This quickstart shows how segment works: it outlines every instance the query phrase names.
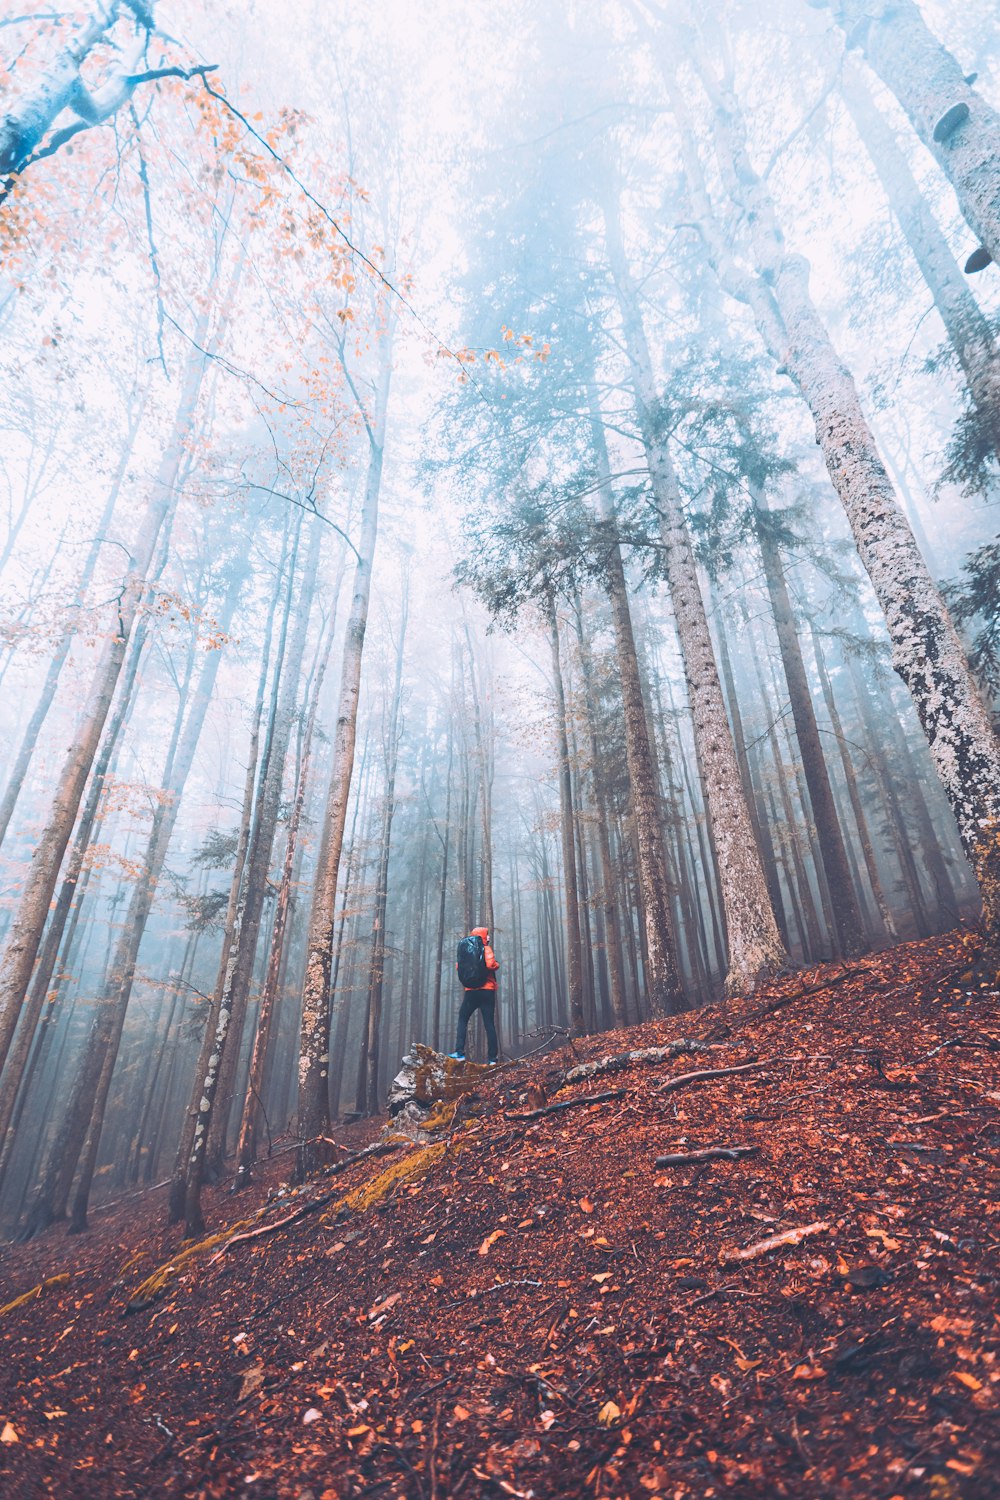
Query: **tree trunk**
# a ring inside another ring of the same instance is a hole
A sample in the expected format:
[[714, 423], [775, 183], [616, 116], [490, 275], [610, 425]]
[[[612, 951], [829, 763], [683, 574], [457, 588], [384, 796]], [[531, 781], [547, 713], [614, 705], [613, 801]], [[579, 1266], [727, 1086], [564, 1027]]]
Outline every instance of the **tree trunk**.
[[[170, 442], [163, 454], [118, 596], [117, 614], [86, 693], [84, 714], [62, 769], [49, 818], [36, 843], [0, 965], [0, 1068], [5, 1062], [29, 984], [59, 872], [117, 686], [161, 530], [174, 503], [177, 480], [207, 361], [199, 348], [188, 360]], [[195, 340], [204, 346], [207, 314], [200, 321]]]
[[378, 1111], [378, 1090], [385, 960], [385, 932], [392, 825], [395, 809], [395, 787], [401, 726], [403, 661], [409, 602], [409, 579], [404, 573], [403, 594], [397, 644], [393, 693], [389, 709], [388, 738], [386, 745], [386, 785], [375, 895], [375, 916], [373, 925], [367, 1024], [366, 1071], [364, 1106], [366, 1114], [373, 1117]]
[[[26, 1072], [29, 1049], [38, 1032], [39, 1022], [47, 1006], [54, 1006], [62, 986], [60, 977], [53, 980], [62, 947], [63, 969], [67, 967], [88, 874], [83, 865], [96, 828], [107, 777], [133, 702], [136, 681], [148, 631], [148, 616], [140, 615], [132, 636], [113, 711], [106, 726], [76, 830], [73, 846], [40, 951], [28, 995], [0, 1083], [0, 1185], [5, 1181], [29, 1078]], [[74, 900], [78, 903], [70, 921]], [[48, 1015], [43, 1025], [49, 1029]]]
[[862, 952], [865, 946], [861, 916], [847, 858], [847, 853], [820, 736], [783, 565], [771, 514], [761, 508], [759, 496], [754, 494], [755, 525], [800, 754], [817, 834], [818, 853], [826, 877], [839, 954], [852, 956]]
[[601, 870], [602, 888], [599, 898], [603, 915], [612, 1012], [617, 1028], [628, 1025], [621, 932], [615, 888], [614, 871], [611, 853], [608, 817], [608, 801], [597, 733], [596, 708], [593, 689], [593, 666], [589, 645], [584, 630], [581, 606], [578, 596], [574, 601], [574, 613], [584, 695], [591, 760], [591, 774], [597, 817], [597, 839]]
[[[291, 905], [292, 883], [299, 840], [299, 832], [311, 767], [313, 739], [324, 680], [334, 639], [336, 620], [336, 604], [342, 579], [342, 565], [333, 593], [334, 603], [312, 690], [294, 799], [287, 834], [281, 882], [277, 898], [266, 974], [256, 1024], [237, 1149], [236, 1172], [233, 1188], [238, 1189], [249, 1181], [251, 1168], [256, 1160], [257, 1127], [264, 1087], [264, 1074]], [[308, 613], [305, 595], [299, 608]]]
[[[215, 649], [207, 654], [190, 706], [179, 699], [174, 737], [168, 751], [163, 779], [164, 795], [156, 804], [142, 869], [108, 973], [113, 985], [98, 1001], [96, 1014], [65, 1109], [64, 1120], [44, 1169], [39, 1204], [57, 1183], [47, 1206], [52, 1217], [60, 1217], [80, 1151], [80, 1180], [74, 1200], [71, 1228], [74, 1233], [86, 1228], [87, 1204], [114, 1067], [131, 993], [140, 946], [173, 833], [186, 781], [192, 766], [213, 693], [221, 653]], [[234, 568], [222, 610], [223, 632], [231, 621], [245, 576], [242, 568]]]
[[725, 990], [729, 995], [751, 991], [762, 977], [783, 967], [788, 960], [775, 919], [740, 777], [693, 555], [675, 475], [663, 432], [648, 345], [633, 280], [624, 255], [617, 204], [607, 203], [604, 212], [606, 246], [622, 312], [624, 340], [630, 364], [637, 420], [659, 518], [665, 566], [692, 715], [696, 755], [717, 857], [729, 952]]
[[[441, 995], [444, 961], [444, 939], [447, 903], [447, 885], [450, 847], [452, 842], [451, 823], [454, 735], [454, 725], [451, 713], [449, 713], [448, 732], [448, 757], [446, 777], [446, 801], [444, 827], [442, 842], [442, 865], [439, 896], [436, 953], [434, 969], [433, 1021], [432, 1042], [435, 1049], [441, 1050]], [[453, 682], [452, 703], [453, 707], [454, 686]]]
[[56, 694], [60, 676], [79, 628], [77, 615], [84, 605], [114, 511], [145, 406], [144, 398], [132, 412], [117, 471], [110, 488], [100, 520], [77, 585], [69, 624], [63, 632], [50, 661], [42, 689], [10, 769], [7, 784], [0, 807], [0, 846], [5, 837], [42, 727]]
[[610, 605], [621, 688], [630, 798], [635, 826], [640, 910], [646, 958], [645, 969], [647, 1004], [654, 1014], [680, 1013], [686, 1006], [677, 976], [669, 890], [659, 805], [659, 778], [643, 702], [633, 625], [615, 512], [603, 420], [592, 382], [588, 387], [591, 432], [599, 482], [597, 495], [598, 513], [606, 541], [605, 582]]
[[392, 324], [381, 336], [379, 384], [373, 420], [368, 429], [370, 452], [351, 605], [348, 621], [333, 749], [333, 763], [310, 919], [304, 982], [298, 1070], [298, 1133], [301, 1143], [296, 1172], [305, 1177], [319, 1159], [314, 1144], [329, 1128], [330, 983], [336, 915], [336, 894], [354, 759], [360, 680], [375, 546], [391, 371]]
[[896, 97], [919, 136], [953, 186], [962, 214], [994, 261], [1000, 263], [1000, 113], [967, 82], [959, 63], [930, 30], [914, 0], [825, 0], [847, 38], [848, 46], [861, 48], [869, 65]]
[[995, 455], [1000, 459], [1000, 355], [989, 323], [968, 286], [932, 210], [917, 183], [889, 125], [875, 103], [859, 68], [847, 57], [841, 75], [841, 91], [887, 197], [935, 303], [964, 376], [982, 434]]
[[[216, 1175], [221, 1174], [250, 991], [252, 982], [285, 777], [285, 766], [294, 722], [323, 532], [318, 522], [313, 522], [307, 558], [299, 589], [294, 628], [286, 649], [287, 612], [277, 653], [270, 720], [261, 762], [260, 787], [255, 810], [247, 869], [247, 895], [239, 926], [237, 953], [230, 992], [222, 999], [231, 1016], [209, 1130], [206, 1165]], [[290, 562], [288, 604], [292, 605], [298, 546], [298, 534]]]
[[546, 594], [544, 604], [549, 631], [555, 704], [555, 723], [559, 770], [560, 820], [565, 898], [565, 937], [568, 965], [568, 999], [571, 1024], [574, 1034], [583, 1035], [585, 1028], [583, 997], [583, 970], [571, 771], [566, 720], [566, 705], [560, 657], [559, 629], [554, 599], [551, 592]]
[[725, 620], [716, 604], [714, 608], [717, 638], [719, 643], [719, 658], [739, 771], [756, 843], [760, 851], [772, 906], [786, 950], [789, 942], [786, 919], [772, 836], [767, 821], [761, 817], [748, 760], [743, 722], [733, 669]]
[[[721, 174], [750, 238], [756, 273], [743, 271], [733, 262], [708, 200], [685, 111], [666, 59], [662, 75], [675, 105], [695, 211], [713, 261], [726, 288], [752, 307], [764, 342], [809, 406], [831, 480], [844, 508], [861, 559], [885, 615], [896, 671], [909, 689], [982, 896], [986, 931], [1000, 934], [1000, 748], [969, 668], [961, 642], [898, 503], [850, 374], [836, 352], [809, 294], [809, 265], [803, 256], [787, 252], [768, 189], [749, 163], [741, 114], [730, 89], [721, 87], [703, 58], [697, 62], [712, 104], [711, 120]], [[908, 0], [901, 0], [893, 14], [920, 15]], [[992, 173], [993, 192], [999, 191], [1000, 173]]]
[[251, 840], [254, 793], [258, 770], [261, 729], [271, 657], [274, 622], [287, 557], [283, 552], [275, 588], [268, 610], [249, 743], [240, 818], [216, 981], [191, 1087], [190, 1100], [181, 1128], [168, 1204], [169, 1221], [173, 1224], [186, 1214], [193, 1158], [198, 1190], [189, 1196], [194, 1221], [200, 1220], [200, 1178], [207, 1145], [207, 1134], [230, 1017], [222, 1001], [233, 980], [240, 920], [246, 895], [245, 874]]
[[870, 829], [862, 802], [848, 743], [845, 735], [826, 663], [821, 640], [816, 628], [813, 624], [811, 628], [813, 645], [821, 687], [832, 729], [837, 741], [846, 784], [871, 890], [884, 932], [895, 941], [898, 937], [893, 915], [885, 896], [872, 843]]

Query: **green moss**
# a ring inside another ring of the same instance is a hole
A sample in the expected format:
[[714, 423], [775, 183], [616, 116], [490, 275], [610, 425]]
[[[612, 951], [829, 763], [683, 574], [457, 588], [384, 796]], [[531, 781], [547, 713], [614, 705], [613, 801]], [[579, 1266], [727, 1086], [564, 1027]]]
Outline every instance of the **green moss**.
[[54, 1276], [47, 1278], [27, 1292], [15, 1298], [0, 1308], [0, 1317], [28, 1302], [42, 1297], [48, 1290], [68, 1285], [72, 1276], [68, 1273], [60, 1273]]

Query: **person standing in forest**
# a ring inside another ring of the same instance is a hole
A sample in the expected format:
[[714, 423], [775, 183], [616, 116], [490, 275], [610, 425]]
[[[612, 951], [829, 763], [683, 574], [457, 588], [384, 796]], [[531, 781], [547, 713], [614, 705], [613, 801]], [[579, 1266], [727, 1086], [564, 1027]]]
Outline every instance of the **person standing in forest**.
[[497, 986], [496, 974], [500, 966], [489, 942], [489, 930], [485, 927], [476, 927], [458, 943], [456, 971], [465, 991], [458, 1018], [456, 1049], [449, 1057], [464, 1062], [467, 1026], [477, 1008], [480, 1012], [487, 1037], [489, 1066], [497, 1065], [499, 1048], [495, 1022], [495, 1010]]

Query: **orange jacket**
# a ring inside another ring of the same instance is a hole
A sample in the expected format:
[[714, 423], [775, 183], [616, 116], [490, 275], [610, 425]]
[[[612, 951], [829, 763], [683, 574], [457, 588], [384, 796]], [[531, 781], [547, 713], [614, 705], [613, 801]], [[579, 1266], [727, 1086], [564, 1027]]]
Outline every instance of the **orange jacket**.
[[479, 989], [497, 990], [497, 982], [494, 974], [499, 968], [499, 964], [488, 941], [489, 931], [484, 927], [472, 929], [471, 935], [479, 937], [483, 941], [485, 952], [485, 961], [487, 968], [491, 972], [491, 976]]

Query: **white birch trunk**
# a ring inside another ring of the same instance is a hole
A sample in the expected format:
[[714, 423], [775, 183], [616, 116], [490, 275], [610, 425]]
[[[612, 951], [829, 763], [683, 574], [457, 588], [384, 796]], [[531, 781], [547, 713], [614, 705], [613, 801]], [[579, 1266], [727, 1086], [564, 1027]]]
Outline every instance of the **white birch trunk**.
[[663, 58], [663, 77], [678, 123], [692, 203], [712, 261], [725, 288], [752, 307], [762, 337], [781, 370], [790, 376], [813, 415], [816, 433], [835, 490], [847, 516], [857, 549], [885, 615], [895, 669], [910, 691], [982, 896], [987, 929], [994, 934], [1000, 927], [1000, 751], [956, 631], [900, 507], [865, 415], [851, 374], [840, 359], [809, 295], [809, 262], [787, 250], [768, 188], [749, 162], [739, 104], [700, 56], [697, 64], [712, 104], [711, 125], [721, 176], [748, 237], [754, 269], [743, 269], [734, 259], [709, 200], [689, 118], [668, 59]]
[[961, 212], [995, 262], [1000, 263], [1000, 114], [967, 80], [955, 58], [930, 30], [914, 0], [832, 0], [831, 9], [852, 47], [860, 47], [869, 64], [897, 98], [919, 136], [954, 187]]
[[985, 441], [1000, 460], [1000, 358], [992, 330], [955, 261], [946, 238], [917, 183], [887, 121], [881, 115], [857, 66], [846, 58], [841, 79], [841, 91], [885, 191], [888, 200], [934, 300], [948, 338], [960, 363]]
[[353, 769], [361, 674], [377, 529], [392, 357], [392, 323], [381, 338], [379, 381], [374, 413], [368, 426], [369, 459], [350, 610], [347, 625], [336, 723], [334, 732], [332, 768], [308, 933], [298, 1064], [298, 1133], [302, 1143], [297, 1171], [303, 1176], [311, 1169], [316, 1155], [312, 1143], [329, 1128], [330, 988], [336, 915], [336, 896]]
[[[136, 25], [136, 39], [99, 89], [87, 89], [80, 72], [88, 56], [108, 38], [123, 12], [122, 0], [97, 0], [95, 11], [83, 24], [74, 37], [62, 48], [37, 86], [5, 107], [0, 123], [0, 179], [21, 170], [60, 114], [69, 109], [88, 124], [97, 124], [113, 115], [131, 95], [135, 86], [131, 76], [141, 57], [150, 29]], [[147, 0], [145, 9], [150, 18], [155, 0]], [[135, 21], [138, 7], [126, 7]]]

